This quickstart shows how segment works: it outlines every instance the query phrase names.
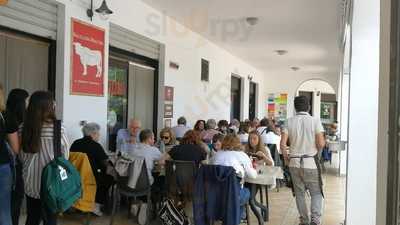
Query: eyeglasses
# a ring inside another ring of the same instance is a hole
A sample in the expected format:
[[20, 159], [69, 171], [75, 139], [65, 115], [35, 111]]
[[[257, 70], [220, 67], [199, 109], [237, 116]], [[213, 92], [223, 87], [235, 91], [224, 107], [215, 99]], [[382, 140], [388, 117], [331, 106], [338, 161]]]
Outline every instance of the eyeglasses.
[[171, 138], [167, 136], [161, 136], [161, 139], [167, 140]]

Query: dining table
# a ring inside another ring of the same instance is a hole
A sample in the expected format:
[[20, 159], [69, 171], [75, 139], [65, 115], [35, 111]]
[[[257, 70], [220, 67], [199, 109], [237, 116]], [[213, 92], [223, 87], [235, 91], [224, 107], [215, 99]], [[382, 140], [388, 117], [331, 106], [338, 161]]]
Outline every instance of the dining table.
[[[276, 184], [276, 179], [283, 179], [284, 177], [282, 168], [273, 166], [257, 165], [256, 168], [258, 174], [256, 178], [245, 178], [245, 186], [249, 188], [250, 194], [249, 204], [252, 211], [255, 215], [258, 221], [258, 225], [263, 225], [264, 223], [269, 221], [269, 207], [270, 209], [268, 189]], [[257, 193], [259, 193], [259, 202], [257, 199]]]

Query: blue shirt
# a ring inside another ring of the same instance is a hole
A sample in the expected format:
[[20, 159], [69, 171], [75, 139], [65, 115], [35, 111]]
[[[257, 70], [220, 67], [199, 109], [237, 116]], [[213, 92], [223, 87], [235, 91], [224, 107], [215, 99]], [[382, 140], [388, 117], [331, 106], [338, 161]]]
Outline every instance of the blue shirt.
[[[126, 154], [131, 152], [132, 151], [133, 151], [137, 144], [134, 144], [130, 143], [131, 139], [131, 137], [130, 133], [128, 129], [120, 129], [117, 134], [116, 143], [116, 148], [117, 152], [121, 152], [122, 154]], [[139, 135], [137, 135], [136, 139], [136, 143], [139, 143]]]

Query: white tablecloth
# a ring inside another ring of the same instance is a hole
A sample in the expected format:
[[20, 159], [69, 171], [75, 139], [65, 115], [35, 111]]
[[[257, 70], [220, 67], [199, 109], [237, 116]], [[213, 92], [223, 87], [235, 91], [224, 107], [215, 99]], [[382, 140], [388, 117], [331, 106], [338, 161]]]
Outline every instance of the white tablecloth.
[[276, 179], [282, 179], [284, 178], [283, 171], [281, 168], [282, 167], [262, 166], [258, 166], [257, 168], [258, 174], [257, 178], [254, 179], [248, 178], [245, 179], [245, 182], [254, 184], [267, 185], [273, 185], [276, 183]]

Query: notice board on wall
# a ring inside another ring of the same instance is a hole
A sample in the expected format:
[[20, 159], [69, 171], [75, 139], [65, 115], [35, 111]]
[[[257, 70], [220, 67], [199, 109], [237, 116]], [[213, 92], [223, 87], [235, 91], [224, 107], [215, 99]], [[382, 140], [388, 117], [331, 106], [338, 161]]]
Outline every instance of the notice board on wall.
[[285, 121], [287, 118], [287, 112], [288, 94], [286, 93], [272, 93], [268, 95], [267, 110], [268, 114], [268, 118], [274, 119], [277, 121]]

